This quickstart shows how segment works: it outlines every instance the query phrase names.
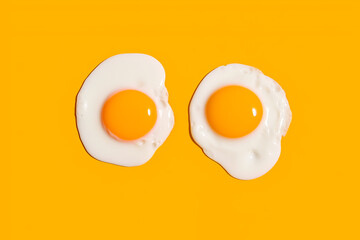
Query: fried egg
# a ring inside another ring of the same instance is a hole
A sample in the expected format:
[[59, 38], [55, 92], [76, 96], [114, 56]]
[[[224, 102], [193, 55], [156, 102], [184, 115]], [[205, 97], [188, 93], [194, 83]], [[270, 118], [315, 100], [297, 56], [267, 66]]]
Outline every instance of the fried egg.
[[168, 102], [168, 94], [165, 84], [165, 72], [161, 63], [151, 56], [143, 54], [119, 54], [105, 60], [94, 69], [84, 82], [77, 96], [76, 105], [76, 118], [79, 135], [84, 147], [91, 156], [101, 161], [124, 166], [135, 166], [142, 165], [150, 159], [158, 148], [162, 145], [170, 133], [174, 125], [174, 117], [173, 112]]
[[281, 138], [286, 134], [292, 118], [292, 114], [285, 93], [278, 83], [266, 76], [259, 69], [241, 64], [231, 64], [219, 67], [212, 71], [201, 81], [192, 98], [189, 108], [191, 134], [194, 140], [208, 157], [219, 163], [229, 174], [236, 178], [246, 180], [257, 178], [268, 172], [276, 163], [279, 158], [281, 150]]

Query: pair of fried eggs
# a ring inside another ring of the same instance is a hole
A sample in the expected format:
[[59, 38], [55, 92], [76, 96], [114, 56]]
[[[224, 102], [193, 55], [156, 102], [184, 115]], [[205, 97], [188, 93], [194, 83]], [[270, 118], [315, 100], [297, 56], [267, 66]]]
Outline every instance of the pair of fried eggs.
[[[190, 126], [192, 138], [203, 150], [207, 156], [217, 162], [231, 175], [236, 178], [245, 180], [257, 178], [269, 171], [275, 164], [280, 156], [281, 146], [281, 139], [286, 133], [292, 117], [289, 105], [283, 90], [276, 82], [255, 68], [240, 64], [231, 64], [219, 67], [212, 71], [201, 81], [192, 98], [189, 108]], [[120, 54], [109, 58], [96, 67], [84, 82], [77, 96], [76, 107], [77, 128], [82, 142], [88, 153], [95, 158], [101, 161], [123, 166], [138, 166], [147, 162], [168, 137], [174, 126], [174, 114], [168, 102], [168, 94], [165, 84], [165, 72], [161, 63], [151, 56], [143, 54]]]

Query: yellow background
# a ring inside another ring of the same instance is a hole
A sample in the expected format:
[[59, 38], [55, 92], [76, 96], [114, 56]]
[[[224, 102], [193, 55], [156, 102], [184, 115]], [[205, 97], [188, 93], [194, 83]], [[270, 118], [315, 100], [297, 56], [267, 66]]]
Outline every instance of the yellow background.
[[[359, 237], [359, 132], [359, 55], [360, 1], [225, 1], [114, 1], [107, 0], [27, 1], [10, 1], [3, 9], [4, 39], [2, 92], [4, 131], [2, 157], [3, 206], [1, 239], [277, 239], [355, 239]], [[275, 167], [263, 177], [250, 181], [242, 181], [232, 178], [217, 164], [206, 157], [190, 138], [188, 128], [188, 104], [195, 88], [204, 75], [216, 67], [235, 62], [255, 66], [277, 81], [286, 92], [293, 114], [293, 120], [287, 135], [283, 140], [281, 157]], [[126, 168], [97, 161], [87, 154], [78, 137], [74, 113], [76, 95], [83, 81], [98, 63], [113, 55], [130, 52], [146, 53], [155, 57], [163, 64], [167, 75], [166, 82], [175, 116], [175, 126], [169, 138], [149, 162], [140, 167]]]

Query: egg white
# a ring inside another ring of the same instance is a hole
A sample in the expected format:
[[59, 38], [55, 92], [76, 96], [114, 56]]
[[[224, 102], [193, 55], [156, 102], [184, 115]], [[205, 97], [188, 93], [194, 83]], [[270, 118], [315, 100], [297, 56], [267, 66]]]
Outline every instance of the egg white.
[[[201, 147], [207, 156], [217, 162], [231, 175], [236, 178], [246, 180], [257, 178], [268, 172], [275, 164], [280, 156], [281, 148], [281, 139], [286, 133], [292, 118], [292, 114], [284, 91], [275, 81], [265, 75], [259, 70], [253, 67], [240, 64], [230, 64], [228, 65], [219, 67], [212, 71], [201, 81], [194, 94], [189, 107], [191, 134], [196, 143]], [[228, 85], [238, 85], [247, 88], [255, 93], [259, 98], [263, 107], [263, 117], [258, 127], [252, 133], [240, 138], [228, 138], [221, 136], [212, 130], [207, 121], [205, 111], [206, 104], [210, 96], [217, 90]]]
[[[170, 133], [174, 125], [174, 114], [168, 102], [168, 94], [165, 84], [165, 72], [161, 63], [151, 56], [143, 54], [119, 54], [105, 60], [94, 69], [84, 82], [77, 96], [76, 105], [76, 114], [77, 126], [80, 137], [83, 144], [88, 153], [95, 158], [101, 161], [124, 166], [137, 166], [146, 163], [163, 143]], [[141, 138], [133, 141], [120, 141], [110, 136], [104, 128], [101, 119], [101, 113], [103, 105], [109, 96], [119, 91], [128, 89], [132, 89], [140, 91], [148, 95], [155, 103], [157, 110], [157, 119], [155, 124], [148, 134]]]

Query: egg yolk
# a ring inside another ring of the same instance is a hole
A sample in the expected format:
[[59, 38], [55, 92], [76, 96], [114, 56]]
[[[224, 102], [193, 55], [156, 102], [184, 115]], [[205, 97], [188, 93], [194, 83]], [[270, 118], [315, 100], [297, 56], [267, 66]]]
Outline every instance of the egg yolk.
[[103, 106], [101, 118], [104, 126], [111, 135], [123, 140], [136, 140], [146, 135], [154, 126], [157, 118], [156, 106], [153, 100], [145, 94], [136, 90], [124, 90], [113, 95], [107, 100]]
[[248, 89], [240, 86], [232, 85], [221, 88], [211, 95], [207, 102], [205, 111], [208, 123], [215, 132], [222, 136], [229, 138], [240, 138], [252, 132], [259, 124], [262, 118], [263, 111], [261, 102], [255, 93]]

